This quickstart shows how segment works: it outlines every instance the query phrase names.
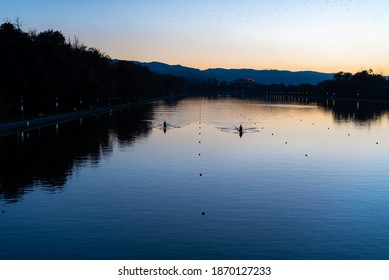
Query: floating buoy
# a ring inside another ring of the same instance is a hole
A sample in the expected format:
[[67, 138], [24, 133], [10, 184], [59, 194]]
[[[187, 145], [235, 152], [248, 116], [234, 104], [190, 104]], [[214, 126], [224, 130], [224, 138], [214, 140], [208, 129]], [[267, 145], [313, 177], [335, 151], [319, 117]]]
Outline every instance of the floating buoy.
[[287, 142], [284, 143], [287, 144]]
[[201, 176], [202, 176], [202, 173], [198, 174]]
[[201, 143], [201, 141], [198, 142]]
[[198, 155], [200, 156], [202, 154], [199, 153]]
[[378, 142], [375, 143], [378, 144]]
[[305, 157], [307, 157], [307, 154], [305, 154]]
[[204, 216], [205, 214], [205, 212], [200, 213]]

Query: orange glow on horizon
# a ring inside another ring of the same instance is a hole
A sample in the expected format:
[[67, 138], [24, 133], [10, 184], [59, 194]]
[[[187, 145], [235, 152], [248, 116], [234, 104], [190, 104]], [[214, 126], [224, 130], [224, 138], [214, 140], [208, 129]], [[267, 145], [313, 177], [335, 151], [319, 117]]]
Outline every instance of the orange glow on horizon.
[[372, 69], [374, 73], [386, 76], [387, 72], [384, 68], [377, 66], [376, 67], [368, 65], [359, 66], [349, 65], [340, 63], [339, 65], [309, 65], [285, 63], [284, 64], [280, 63], [253, 63], [221, 61], [202, 61], [198, 59], [192, 59], [180, 60], [172, 58], [168, 59], [138, 58], [122, 56], [118, 59], [131, 60], [143, 62], [159, 62], [171, 65], [177, 65], [204, 70], [215, 68], [232, 69], [242, 69], [265, 70], [274, 70], [298, 72], [299, 71], [311, 71], [331, 74], [341, 72], [349, 72], [353, 74], [366, 70]]

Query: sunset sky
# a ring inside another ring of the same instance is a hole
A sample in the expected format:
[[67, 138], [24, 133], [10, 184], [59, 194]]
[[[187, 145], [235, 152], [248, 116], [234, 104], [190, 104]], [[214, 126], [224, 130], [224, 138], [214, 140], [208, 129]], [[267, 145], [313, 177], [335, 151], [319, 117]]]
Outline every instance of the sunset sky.
[[297, 71], [302, 70], [311, 70], [331, 73], [341, 71], [357, 72], [363, 69], [371, 69], [389, 76], [389, 0], [380, 1], [376, 0], [369, 1], [345, 0], [332, 1], [320, 0], [316, 1], [246, 0], [183, 0], [117, 0], [113, 1], [101, 0], [34, 0], [0, 0], [0, 20], [15, 20], [18, 16], [23, 22], [22, 30], [35, 29], [40, 32], [49, 29], [59, 30], [67, 37], [73, 38], [77, 36], [85, 45], [96, 47], [113, 58], [143, 61], [158, 61], [203, 69], [220, 67], [227, 68], [277, 69]]

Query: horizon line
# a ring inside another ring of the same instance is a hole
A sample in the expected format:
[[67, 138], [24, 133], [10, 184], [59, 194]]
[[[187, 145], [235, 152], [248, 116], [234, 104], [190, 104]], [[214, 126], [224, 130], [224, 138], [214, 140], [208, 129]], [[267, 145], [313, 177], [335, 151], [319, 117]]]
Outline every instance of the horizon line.
[[[339, 72], [343, 72], [347, 73], [345, 71], [331, 72], [323, 72], [315, 70], [289, 70], [285, 69], [267, 68], [260, 69], [252, 68], [244, 68], [246, 67], [240, 68], [228, 68], [218, 67], [200, 68], [179, 64], [170, 64], [166, 62], [158, 61], [154, 60], [150, 61], [128, 60], [124, 59], [126, 61], [144, 63], [159, 63], [171, 66], [177, 66], [194, 69], [201, 71], [204, 71], [214, 69], [235, 70], [244, 70], [265, 71], [277, 71], [298, 72], [314, 72], [326, 74], [335, 74]], [[115, 60], [124, 60], [122, 59], [112, 59]]]
[[[171, 64], [166, 62], [153, 60], [151, 61], [144, 61], [136, 60], [131, 59], [126, 61], [130, 61], [144, 63], [159, 63], [171, 66], [177, 66], [195, 69], [201, 71], [211, 70], [214, 69], [235, 70], [244, 70], [265, 71], [278, 71], [295, 72], [293, 73], [300, 72], [313, 72], [325, 74], [333, 75], [340, 72], [347, 73], [355, 74], [364, 71], [368, 71], [373, 68], [362, 69], [364, 68], [362, 68], [358, 71], [352, 72], [341, 70], [334, 72], [324, 72], [316, 70], [290, 70], [286, 69], [268, 68], [261, 68], [263, 69], [255, 68], [245, 68], [247, 67], [239, 68], [229, 68], [217, 67], [199, 68], [185, 65], [181, 64]], [[373, 73], [381, 75], [385, 77], [389, 77], [389, 75], [385, 75], [384, 73], [376, 73], [373, 69]], [[127, 60], [125, 59], [115, 59], [118, 60]]]

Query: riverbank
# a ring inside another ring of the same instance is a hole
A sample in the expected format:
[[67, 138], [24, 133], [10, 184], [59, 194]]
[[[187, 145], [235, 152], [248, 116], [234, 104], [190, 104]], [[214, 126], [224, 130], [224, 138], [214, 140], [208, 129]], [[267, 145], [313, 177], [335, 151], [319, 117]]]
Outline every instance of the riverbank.
[[2, 136], [25, 131], [33, 130], [38, 128], [71, 121], [81, 118], [86, 117], [102, 114], [113, 111], [130, 108], [153, 102], [160, 100], [163, 100], [185, 96], [187, 95], [186, 93], [172, 96], [166, 96], [150, 99], [145, 100], [137, 102], [117, 105], [94, 108], [72, 112], [58, 114], [36, 118], [28, 119], [23, 120], [4, 124], [0, 124], [0, 136]]

